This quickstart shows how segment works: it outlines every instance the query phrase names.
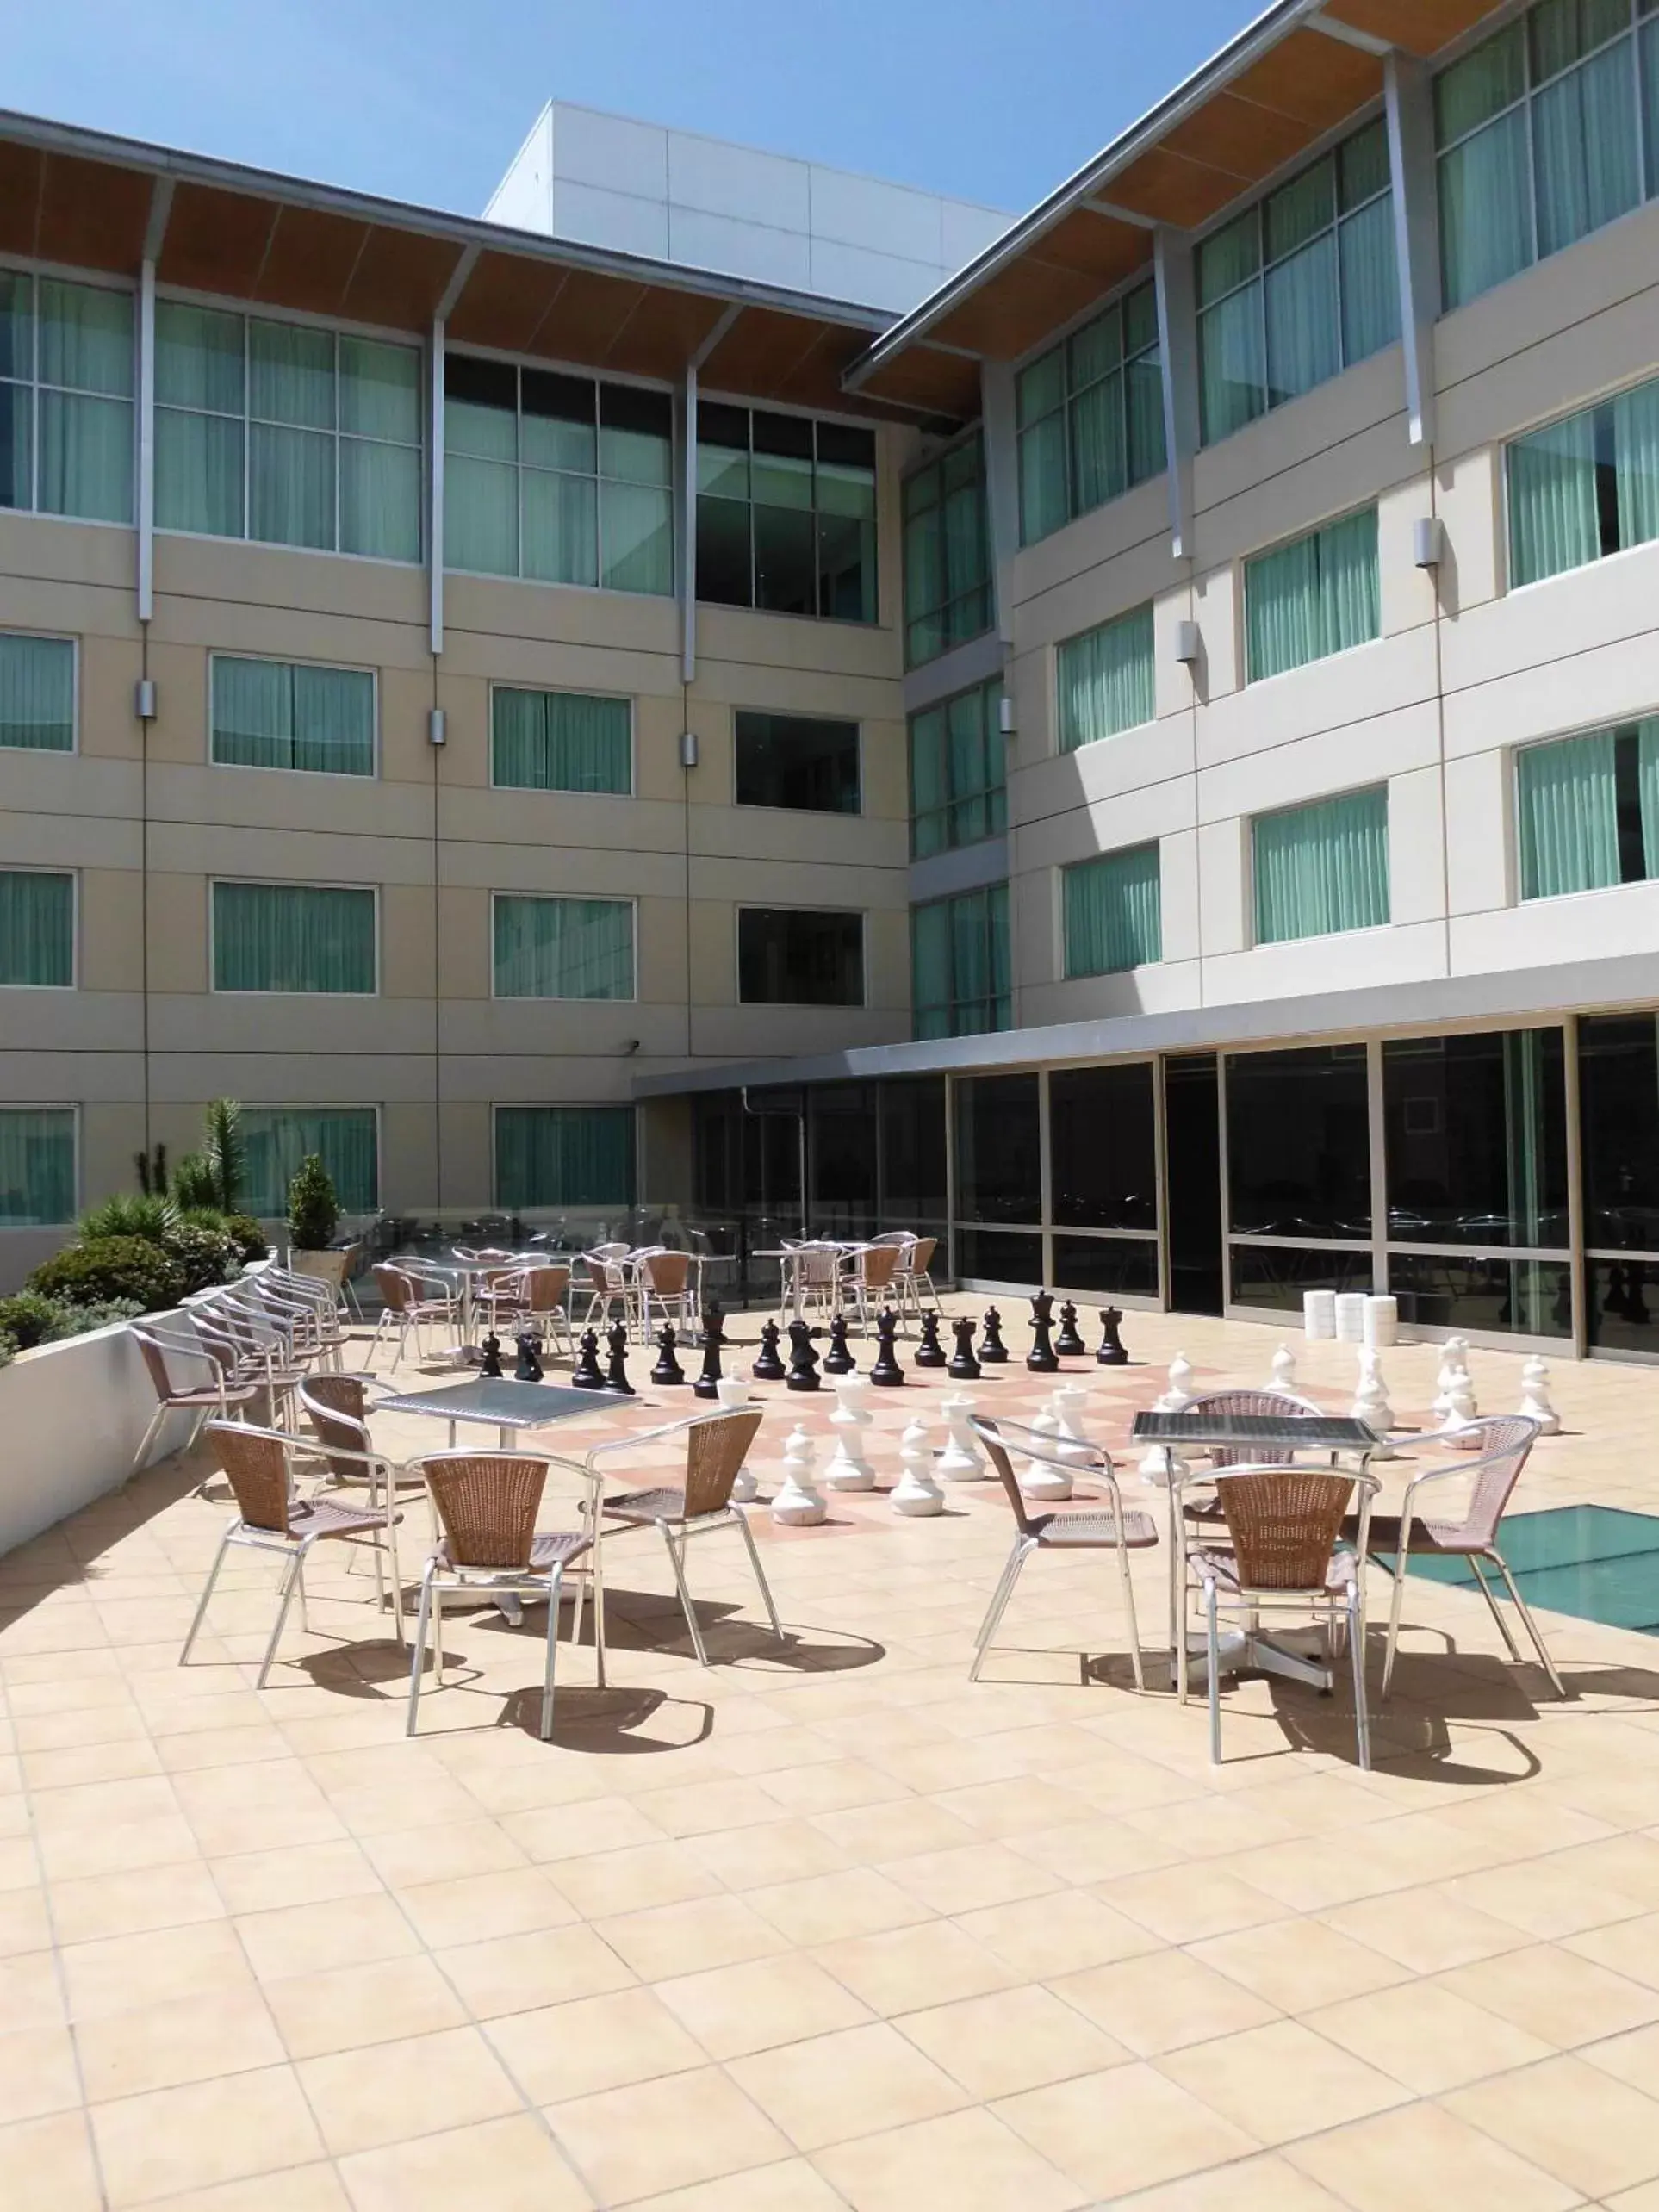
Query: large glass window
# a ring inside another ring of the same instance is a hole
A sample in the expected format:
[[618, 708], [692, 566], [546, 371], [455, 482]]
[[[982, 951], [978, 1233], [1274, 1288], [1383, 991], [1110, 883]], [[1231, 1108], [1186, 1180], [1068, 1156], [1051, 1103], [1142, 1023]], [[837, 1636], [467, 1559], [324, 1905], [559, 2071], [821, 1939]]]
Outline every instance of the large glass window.
[[878, 1218], [878, 1157], [879, 1142], [875, 1084], [830, 1084], [813, 1087], [806, 1092], [809, 1202], [808, 1217], [816, 1235], [868, 1237], [885, 1226]]
[[368, 671], [245, 659], [216, 655], [211, 660], [211, 758], [216, 763], [372, 777], [376, 767], [375, 679]]
[[1441, 73], [1434, 85], [1444, 294], [1451, 309], [1625, 213], [1659, 187], [1659, 151], [1652, 126], [1659, 116], [1659, 20], [1655, 0], [1544, 0]]
[[1007, 885], [1006, 882], [912, 907], [912, 990], [915, 1035], [921, 1039], [999, 1030], [1011, 1027], [1011, 992]]
[[873, 432], [850, 426], [705, 401], [698, 408], [697, 597], [713, 603], [871, 623], [877, 618], [875, 438]]
[[0, 507], [130, 525], [134, 518], [135, 351], [134, 299], [131, 294], [0, 269]]
[[376, 989], [376, 902], [373, 889], [219, 880], [212, 885], [213, 987], [215, 991], [373, 994]]
[[1389, 1041], [1383, 1049], [1389, 1239], [1397, 1244], [1565, 1248], [1568, 1240], [1565, 1116], [1562, 1035], [1556, 1028]]
[[1034, 1072], [962, 1078], [954, 1083], [956, 1218], [971, 1222], [1039, 1224], [1042, 1219], [1039, 1077]]
[[65, 752], [75, 749], [75, 649], [71, 640], [0, 632], [0, 748]]
[[1016, 385], [1022, 544], [1028, 544], [1163, 471], [1166, 465], [1161, 367], [1154, 286], [1148, 283], [1136, 288], [1021, 372]]
[[0, 1227], [57, 1226], [72, 1221], [76, 1212], [77, 1190], [76, 1122], [72, 1108], [0, 1108]]
[[1248, 681], [1260, 680], [1375, 639], [1380, 635], [1380, 587], [1376, 509], [1370, 508], [1337, 521], [1246, 562], [1245, 582]]
[[413, 347], [165, 300], [156, 309], [155, 521], [160, 528], [412, 562], [421, 558], [421, 356]]
[[241, 1127], [246, 1150], [248, 1210], [259, 1219], [278, 1219], [287, 1213], [289, 1187], [304, 1159], [318, 1155], [333, 1184], [342, 1211], [347, 1215], [372, 1214], [378, 1207], [378, 1116], [375, 1107], [250, 1106], [243, 1108]]
[[1659, 717], [1519, 749], [1515, 761], [1521, 897], [1529, 900], [1659, 878]]
[[1212, 444], [1395, 341], [1399, 334], [1399, 306], [1389, 154], [1384, 123], [1379, 118], [1203, 241], [1196, 252], [1202, 439]]
[[1059, 750], [1067, 752], [1153, 719], [1155, 674], [1153, 607], [1150, 604], [1060, 643], [1057, 655]]
[[632, 790], [631, 705], [629, 699], [495, 686], [491, 693], [492, 782], [499, 787], [628, 795]]
[[1372, 1221], [1366, 1047], [1357, 1045], [1229, 1055], [1226, 1063], [1229, 1227], [1235, 1235], [1368, 1240]]
[[1598, 1348], [1659, 1355], [1659, 1022], [1650, 1014], [1583, 1017], [1578, 1024], [1579, 1084], [1589, 1339]]
[[500, 997], [592, 1000], [632, 998], [635, 995], [635, 909], [632, 901], [497, 894], [493, 902], [494, 992]]
[[929, 1076], [889, 1080], [880, 1084], [881, 1209], [884, 1221], [942, 1235], [948, 1215], [945, 1082], [941, 1076]]
[[863, 916], [855, 912], [744, 907], [737, 914], [739, 1001], [743, 1003], [856, 1006], [864, 1004]]
[[989, 629], [993, 616], [993, 596], [987, 520], [983, 440], [977, 432], [939, 459], [907, 477], [903, 488], [906, 665], [917, 666]]
[[1387, 786], [1376, 787], [1255, 817], [1251, 823], [1255, 942], [1266, 944], [1386, 924], [1390, 916]]
[[35, 870], [0, 870], [0, 985], [71, 989], [75, 982], [75, 885], [71, 874]]
[[793, 810], [858, 814], [861, 810], [859, 724], [787, 714], [739, 711], [735, 717], [736, 798], [738, 805]]
[[1062, 895], [1065, 974], [1068, 979], [1122, 972], [1161, 960], [1161, 887], [1159, 844], [1154, 842], [1090, 858], [1062, 869]]
[[444, 560], [447, 569], [667, 596], [674, 592], [672, 402], [668, 394], [450, 352], [444, 361]]
[[1006, 826], [1006, 743], [1000, 727], [1002, 687], [999, 680], [976, 687], [909, 718], [911, 811], [911, 851], [917, 859], [1003, 833]]
[[1526, 585], [1659, 537], [1659, 380], [1644, 384], [1511, 443], [1506, 450], [1510, 585]]
[[494, 1202], [511, 1209], [594, 1207], [624, 1210], [633, 1204], [635, 1190], [635, 1134], [633, 1109], [628, 1107], [499, 1106], [494, 1110]]
[[1067, 1227], [1155, 1233], [1158, 1221], [1153, 1069], [1149, 1062], [1054, 1072], [1048, 1077], [1053, 1220]]

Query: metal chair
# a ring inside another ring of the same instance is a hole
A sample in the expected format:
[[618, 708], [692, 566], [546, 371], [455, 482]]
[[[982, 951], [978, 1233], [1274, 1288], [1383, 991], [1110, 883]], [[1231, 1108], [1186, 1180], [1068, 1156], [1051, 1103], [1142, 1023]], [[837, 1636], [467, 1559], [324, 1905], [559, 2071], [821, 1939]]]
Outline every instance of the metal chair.
[[[1049, 1438], [1023, 1424], [972, 1415], [969, 1424], [983, 1442], [1015, 1516], [1016, 1536], [977, 1636], [969, 1680], [975, 1681], [1025, 1564], [1033, 1553], [1110, 1550], [1116, 1552], [1130, 1637], [1132, 1666], [1137, 1691], [1145, 1689], [1144, 1669], [1128, 1556], [1130, 1550], [1155, 1549], [1159, 1538], [1152, 1516], [1139, 1509], [1125, 1509], [1112, 1460], [1104, 1450], [1090, 1444], [1088, 1463], [1058, 1455]], [[1016, 1438], [1022, 1455], [1103, 1484], [1111, 1503], [1106, 1512], [1031, 1513], [1011, 1463], [1007, 1444]]]
[[566, 1355], [575, 1358], [569, 1295], [571, 1271], [568, 1264], [539, 1264], [522, 1269], [475, 1293], [475, 1303], [487, 1327], [498, 1331], [504, 1327], [515, 1333], [524, 1332], [562, 1339]]
[[[185, 1410], [195, 1416], [183, 1450], [195, 1445], [209, 1418], [228, 1420], [232, 1406], [247, 1406], [259, 1393], [255, 1382], [237, 1379], [230, 1360], [203, 1343], [192, 1344], [171, 1333], [132, 1323], [131, 1333], [139, 1347], [158, 1402], [131, 1464], [134, 1475], [140, 1471], [169, 1413]], [[183, 1382], [173, 1370], [189, 1363], [206, 1379], [196, 1383]]]
[[382, 1310], [369, 1346], [370, 1358], [388, 1323], [397, 1328], [398, 1339], [394, 1364], [401, 1363], [409, 1335], [413, 1334], [418, 1363], [426, 1360], [423, 1329], [434, 1326], [448, 1329], [453, 1339], [459, 1326], [459, 1305], [453, 1289], [441, 1277], [422, 1277], [410, 1268], [378, 1262], [371, 1271], [382, 1301]]
[[868, 1333], [872, 1316], [894, 1288], [902, 1251], [895, 1246], [869, 1246], [860, 1248], [853, 1256], [851, 1267], [841, 1280], [842, 1301], [852, 1305], [857, 1314], [861, 1335]]
[[907, 1310], [914, 1311], [919, 1325], [925, 1299], [937, 1310], [941, 1303], [929, 1272], [938, 1240], [935, 1237], [910, 1235], [906, 1236], [893, 1283], [901, 1315]]
[[663, 1324], [671, 1324], [681, 1331], [690, 1331], [696, 1323], [691, 1289], [692, 1258], [688, 1252], [661, 1247], [637, 1255], [636, 1288], [642, 1341], [649, 1341], [651, 1334], [654, 1307], [660, 1313]]
[[587, 1265], [591, 1291], [584, 1327], [606, 1327], [611, 1322], [613, 1308], [631, 1336], [635, 1332], [639, 1308], [638, 1289], [628, 1266], [626, 1246], [618, 1256], [613, 1246], [598, 1247], [583, 1254]]

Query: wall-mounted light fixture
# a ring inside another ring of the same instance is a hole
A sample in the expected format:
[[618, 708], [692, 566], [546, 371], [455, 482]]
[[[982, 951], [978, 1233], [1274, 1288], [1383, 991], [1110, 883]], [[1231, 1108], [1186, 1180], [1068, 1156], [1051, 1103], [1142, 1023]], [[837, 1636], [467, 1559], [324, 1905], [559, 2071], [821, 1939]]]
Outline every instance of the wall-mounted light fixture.
[[1000, 732], [1005, 736], [1016, 735], [1017, 729], [1017, 723], [1014, 700], [1005, 691], [1002, 695], [999, 702], [998, 717]]
[[1190, 619], [1182, 619], [1177, 624], [1175, 653], [1177, 662], [1190, 668], [1196, 666], [1202, 656], [1202, 642], [1198, 623]]
[[158, 696], [155, 679], [145, 678], [136, 682], [134, 696], [134, 711], [138, 719], [144, 723], [152, 722], [158, 716]]
[[687, 730], [681, 733], [679, 743], [680, 764], [687, 770], [696, 767], [699, 763], [699, 751], [698, 734], [693, 730]]
[[444, 708], [435, 706], [428, 711], [428, 743], [434, 747], [444, 747], [447, 739], [446, 711]]
[[1445, 551], [1445, 537], [1444, 523], [1438, 515], [1418, 518], [1414, 524], [1414, 562], [1420, 569], [1436, 569], [1443, 562]]

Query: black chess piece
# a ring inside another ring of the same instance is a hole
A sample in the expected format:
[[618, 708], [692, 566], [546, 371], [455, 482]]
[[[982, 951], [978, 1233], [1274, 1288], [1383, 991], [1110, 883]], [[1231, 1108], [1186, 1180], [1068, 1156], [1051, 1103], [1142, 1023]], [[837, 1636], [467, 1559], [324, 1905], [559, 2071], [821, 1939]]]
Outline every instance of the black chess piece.
[[515, 1370], [515, 1379], [527, 1382], [536, 1382], [544, 1380], [544, 1372], [538, 1352], [537, 1339], [526, 1332], [518, 1337], [519, 1358]]
[[1087, 1357], [1087, 1347], [1078, 1328], [1078, 1310], [1074, 1303], [1067, 1300], [1059, 1308], [1060, 1327], [1053, 1347], [1060, 1357]]
[[500, 1358], [500, 1341], [498, 1335], [492, 1332], [487, 1334], [482, 1341], [483, 1357], [480, 1372], [482, 1378], [500, 1379], [504, 1373]]
[[716, 1303], [705, 1310], [703, 1316], [703, 1358], [701, 1371], [692, 1387], [694, 1395], [701, 1400], [718, 1400], [717, 1385], [722, 1379], [721, 1355], [724, 1345], [723, 1314]]
[[1000, 1333], [1001, 1315], [994, 1306], [988, 1309], [984, 1318], [982, 1339], [979, 1353], [979, 1359], [984, 1365], [1006, 1364], [1010, 1356]]
[[779, 1351], [780, 1333], [777, 1324], [769, 1320], [762, 1326], [761, 1335], [761, 1351], [752, 1369], [753, 1377], [757, 1380], [773, 1382], [785, 1379], [786, 1372]]
[[848, 1345], [848, 1323], [844, 1314], [838, 1312], [832, 1317], [829, 1329], [830, 1349], [823, 1357], [823, 1367], [824, 1374], [836, 1376], [856, 1371], [856, 1364]]
[[659, 1356], [649, 1379], [656, 1387], [683, 1386], [687, 1378], [676, 1358], [676, 1333], [671, 1324], [665, 1324], [658, 1337]]
[[940, 1341], [940, 1315], [936, 1310], [928, 1309], [922, 1314], [920, 1326], [920, 1342], [912, 1363], [917, 1369], [933, 1369], [948, 1366], [948, 1357]]
[[1059, 1363], [1052, 1339], [1053, 1327], [1053, 1301], [1052, 1294], [1042, 1290], [1031, 1299], [1033, 1344], [1025, 1363], [1029, 1371], [1047, 1374], [1059, 1372]]
[[1097, 1363], [1103, 1367], [1129, 1364], [1129, 1356], [1121, 1339], [1120, 1330], [1122, 1316], [1121, 1309], [1110, 1307], [1100, 1310], [1099, 1317], [1103, 1326], [1103, 1339], [1096, 1356]]
[[571, 1377], [571, 1386], [580, 1389], [598, 1390], [604, 1388], [605, 1379], [598, 1363], [599, 1338], [592, 1328], [584, 1331], [579, 1340], [579, 1357]]
[[957, 1349], [948, 1362], [948, 1373], [952, 1379], [961, 1381], [978, 1380], [981, 1374], [981, 1365], [974, 1352], [973, 1342], [975, 1326], [971, 1317], [951, 1323]]
[[791, 1346], [790, 1360], [786, 1377], [786, 1387], [792, 1392], [817, 1391], [820, 1386], [817, 1370], [819, 1356], [812, 1346], [811, 1326], [803, 1320], [798, 1319], [790, 1324], [788, 1333]]
[[636, 1395], [627, 1376], [625, 1364], [628, 1334], [625, 1324], [618, 1321], [607, 1333], [609, 1353], [607, 1370], [603, 1380], [603, 1388], [617, 1395]]
[[870, 1380], [873, 1384], [883, 1387], [899, 1387], [904, 1383], [905, 1376], [896, 1354], [896, 1338], [899, 1316], [892, 1308], [885, 1308], [877, 1318], [878, 1353], [870, 1370]]

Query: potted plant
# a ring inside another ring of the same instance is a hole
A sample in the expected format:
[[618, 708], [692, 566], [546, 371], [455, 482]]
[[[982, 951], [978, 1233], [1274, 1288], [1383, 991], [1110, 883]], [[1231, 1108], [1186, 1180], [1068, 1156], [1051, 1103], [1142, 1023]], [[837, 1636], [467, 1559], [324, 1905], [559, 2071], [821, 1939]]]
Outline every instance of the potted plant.
[[296, 1272], [315, 1276], [331, 1283], [337, 1290], [342, 1283], [351, 1254], [349, 1248], [332, 1249], [340, 1210], [335, 1188], [319, 1154], [307, 1155], [289, 1184], [289, 1266]]

